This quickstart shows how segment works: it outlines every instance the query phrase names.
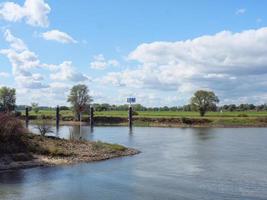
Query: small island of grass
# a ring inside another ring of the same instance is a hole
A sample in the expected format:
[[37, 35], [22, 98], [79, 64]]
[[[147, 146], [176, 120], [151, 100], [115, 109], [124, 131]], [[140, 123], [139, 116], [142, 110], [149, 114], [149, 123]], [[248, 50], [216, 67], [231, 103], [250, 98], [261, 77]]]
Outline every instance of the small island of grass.
[[6, 170], [42, 166], [48, 166], [69, 164], [73, 164], [81, 162], [88, 162], [104, 160], [117, 157], [133, 155], [139, 153], [139, 151], [131, 148], [127, 148], [121, 145], [115, 144], [111, 144], [98, 141], [96, 142], [91, 141], [69, 140], [53, 137], [37, 135], [31, 133], [23, 127], [20, 121], [12, 117], [1, 114], [0, 117], [1, 124], [0, 125], [0, 170]]

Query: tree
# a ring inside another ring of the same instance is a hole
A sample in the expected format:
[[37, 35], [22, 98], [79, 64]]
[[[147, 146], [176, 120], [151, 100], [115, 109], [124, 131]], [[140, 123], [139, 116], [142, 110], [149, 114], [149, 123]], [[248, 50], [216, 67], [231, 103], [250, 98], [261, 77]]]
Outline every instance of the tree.
[[31, 103], [32, 110], [37, 114], [39, 111], [39, 107], [38, 103]]
[[14, 110], [15, 109], [16, 99], [16, 90], [12, 88], [5, 87], [1, 87], [3, 88], [0, 88], [0, 110], [4, 112], [8, 113]]
[[191, 99], [191, 105], [193, 108], [198, 110], [200, 114], [200, 116], [204, 116], [207, 111], [215, 107], [217, 102], [218, 104], [219, 100], [218, 97], [211, 91], [200, 90], [195, 92], [193, 97]]
[[76, 120], [80, 120], [80, 113], [86, 110], [92, 101], [92, 97], [89, 94], [89, 90], [87, 86], [82, 84], [78, 84], [78, 85], [73, 86], [68, 97], [68, 102], [71, 103], [73, 111], [75, 115]]

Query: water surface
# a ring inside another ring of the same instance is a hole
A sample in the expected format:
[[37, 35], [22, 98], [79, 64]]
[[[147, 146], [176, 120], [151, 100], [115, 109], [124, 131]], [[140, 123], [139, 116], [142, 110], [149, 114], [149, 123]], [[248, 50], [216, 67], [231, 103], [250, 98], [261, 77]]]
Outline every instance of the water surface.
[[56, 167], [27, 169], [10, 172], [0, 173], [0, 199], [28, 200], [45, 199], [67, 200], [94, 199], [100, 200], [109, 199], [119, 200], [134, 199], [202, 199], [209, 200], [220, 199], [267, 200], [267, 128], [205, 129], [187, 128], [135, 128], [130, 132], [127, 127], [96, 127], [92, 130], [88, 127], [76, 127], [62, 126], [57, 135], [64, 138], [72, 138], [92, 140], [100, 140], [113, 143], [117, 143], [136, 148], [143, 152], [139, 155], [98, 162]]

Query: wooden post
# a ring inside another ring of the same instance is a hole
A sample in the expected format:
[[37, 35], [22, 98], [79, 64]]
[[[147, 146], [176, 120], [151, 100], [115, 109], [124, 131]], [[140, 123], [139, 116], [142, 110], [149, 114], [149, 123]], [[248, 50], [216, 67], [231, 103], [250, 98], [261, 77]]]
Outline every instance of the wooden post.
[[25, 118], [26, 126], [28, 129], [29, 119], [29, 109], [27, 106], [25, 109]]
[[59, 106], [57, 106], [56, 111], [56, 124], [57, 130], [59, 128], [60, 116], [60, 111]]
[[94, 111], [93, 107], [90, 107], [90, 126], [92, 127], [94, 124]]
[[132, 128], [132, 107], [131, 106], [129, 107], [128, 120], [129, 122], [128, 123], [130, 128]]

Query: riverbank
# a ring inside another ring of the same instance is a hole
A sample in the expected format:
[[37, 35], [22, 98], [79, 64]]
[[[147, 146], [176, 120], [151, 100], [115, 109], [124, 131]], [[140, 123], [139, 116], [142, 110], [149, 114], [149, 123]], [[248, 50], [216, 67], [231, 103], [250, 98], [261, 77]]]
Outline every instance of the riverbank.
[[121, 145], [115, 144], [110, 144], [98, 141], [97, 142], [91, 141], [73, 140], [68, 140], [50, 136], [43, 136], [30, 133], [22, 124], [21, 121], [11, 116], [0, 113], [0, 171], [5, 170], [42, 166], [47, 166], [71, 164], [82, 162], [88, 162], [104, 160], [124, 156], [134, 155], [140, 152], [139, 151], [131, 148], [127, 148]]
[[[198, 112], [172, 111], [139, 111], [134, 114], [133, 118], [133, 122], [134, 126], [149, 127], [182, 127], [180, 128], [189, 127], [212, 127], [216, 128], [223, 127], [267, 127], [267, 111], [251, 111], [221, 112], [210, 112], [206, 113], [205, 117], [200, 117]], [[97, 126], [128, 126], [128, 111], [96, 111], [94, 115], [94, 124]], [[36, 123], [37, 117], [43, 116], [47, 119], [51, 120], [54, 125], [56, 124], [55, 113], [56, 112], [52, 111], [41, 110], [37, 113], [31, 112], [29, 118], [32, 123]], [[60, 111], [60, 125], [79, 125], [80, 122], [75, 121], [72, 111]], [[89, 119], [90, 118], [88, 114], [83, 114], [82, 121], [83, 125], [89, 125]], [[21, 119], [25, 121], [25, 113], [22, 113]]]
[[[216, 128], [252, 127], [267, 127], [267, 117], [263, 116], [264, 117], [202, 117], [204, 118], [196, 117], [141, 117], [135, 116], [133, 119], [133, 125], [141, 127], [177, 127], [181, 128], [192, 127], [203, 127], [207, 128], [211, 127]], [[127, 117], [102, 116], [96, 116], [94, 119], [94, 124], [97, 126], [128, 126], [128, 121]], [[71, 120], [61, 120], [59, 125], [80, 125], [80, 122]], [[88, 118], [83, 118], [82, 125], [89, 125], [89, 121]], [[33, 120], [31, 121], [33, 124], [37, 121]], [[55, 120], [51, 119], [54, 123], [55, 125]]]

